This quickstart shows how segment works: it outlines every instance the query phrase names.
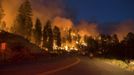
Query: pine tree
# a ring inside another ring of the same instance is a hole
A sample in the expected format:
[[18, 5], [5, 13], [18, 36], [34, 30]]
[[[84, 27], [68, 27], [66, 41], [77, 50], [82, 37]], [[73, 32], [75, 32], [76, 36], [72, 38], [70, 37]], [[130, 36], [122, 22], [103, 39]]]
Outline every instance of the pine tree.
[[43, 46], [49, 50], [50, 51], [54, 50], [53, 49], [53, 34], [52, 30], [51, 23], [49, 20], [44, 27], [43, 34]]
[[30, 40], [32, 28], [33, 24], [32, 26], [32, 10], [31, 5], [29, 1], [30, 0], [25, 0], [21, 5], [18, 12], [19, 12], [18, 17], [17, 15], [16, 20], [14, 25], [14, 29], [15, 33], [25, 37], [26, 38]]
[[55, 26], [53, 30], [53, 35], [56, 45], [60, 47], [61, 45], [61, 33], [59, 28]]
[[41, 21], [37, 18], [36, 20], [34, 33], [35, 41], [36, 44], [39, 45], [41, 44], [41, 39], [42, 35], [41, 26], [42, 26]]
[[134, 47], [134, 33], [130, 32], [129, 32], [123, 40], [122, 43], [123, 44], [125, 48], [124, 53], [126, 58], [127, 57], [129, 59], [133, 59], [134, 57], [134, 51], [133, 53]]

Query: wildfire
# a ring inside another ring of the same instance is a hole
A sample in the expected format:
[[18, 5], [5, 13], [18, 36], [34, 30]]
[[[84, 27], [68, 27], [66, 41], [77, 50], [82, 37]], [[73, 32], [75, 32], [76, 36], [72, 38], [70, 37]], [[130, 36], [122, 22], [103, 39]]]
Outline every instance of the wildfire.
[[78, 51], [78, 49], [76, 45], [78, 43], [71, 43], [67, 42], [69, 43], [65, 42], [67, 43], [62, 43], [62, 45], [63, 46], [59, 47], [54, 44], [53, 49], [56, 50], [67, 50], [65, 51], [70, 52], [72, 50]]
[[[87, 44], [85, 43], [84, 38], [85, 35], [88, 35], [89, 32], [88, 33], [82, 32], [86, 34], [83, 34], [81, 33], [81, 36], [79, 32], [79, 30], [77, 30], [76, 28], [72, 28], [74, 26], [70, 27], [70, 29], [68, 29], [66, 28], [65, 30], [64, 29], [62, 33], [64, 33], [63, 35], [65, 35], [62, 38], [68, 37], [67, 36], [70, 36], [71, 41], [68, 41], [67, 38], [66, 38], [66, 40], [64, 41], [62, 40], [62, 44], [61, 47], [56, 46], [55, 41], [53, 45], [54, 47], [53, 47], [56, 51], [57, 49], [66, 50], [67, 52], [70, 52], [70, 51], [75, 50], [75, 51], [78, 51], [79, 50], [78, 45], [83, 45], [83, 46], [87, 46]], [[71, 29], [71, 30], [70, 30]]]
[[[78, 45], [88, 46], [87, 45], [84, 40], [84, 37], [87, 36], [94, 36], [98, 34], [97, 24], [93, 23], [90, 23], [86, 21], [80, 21], [78, 25], [74, 25], [73, 21], [69, 18], [66, 18], [65, 11], [62, 7], [64, 7], [64, 5], [60, 2], [53, 1], [47, 0], [50, 1], [47, 5], [49, 6], [46, 6], [39, 1], [35, 0], [33, 0], [32, 2], [31, 0], [31, 5], [35, 5], [31, 7], [33, 8], [32, 12], [33, 10], [33, 14], [32, 21], [33, 19], [33, 24], [35, 23], [34, 21], [35, 17], [39, 16], [37, 17], [44, 21], [45, 23], [47, 20], [51, 20], [52, 24], [52, 30], [54, 26], [56, 26], [60, 29], [61, 35], [61, 47], [59, 47], [57, 46], [55, 40], [53, 44], [53, 49], [57, 50], [59, 49], [68, 51], [68, 52], [72, 50], [76, 50], [77, 52], [78, 48]], [[11, 28], [15, 19], [20, 5], [23, 1], [21, 0], [10, 0], [8, 1], [4, 0], [3, 2], [3, 6], [5, 14], [5, 16], [3, 20], [6, 22], [6, 26], [9, 28]], [[33, 40], [31, 41], [34, 41], [34, 37], [32, 37]], [[43, 26], [42, 27], [46, 24], [42, 23]], [[45, 48], [43, 49], [47, 50], [49, 49]], [[13, 6], [11, 7], [10, 5], [12, 4]], [[42, 47], [42, 43], [41, 46], [39, 47]]]

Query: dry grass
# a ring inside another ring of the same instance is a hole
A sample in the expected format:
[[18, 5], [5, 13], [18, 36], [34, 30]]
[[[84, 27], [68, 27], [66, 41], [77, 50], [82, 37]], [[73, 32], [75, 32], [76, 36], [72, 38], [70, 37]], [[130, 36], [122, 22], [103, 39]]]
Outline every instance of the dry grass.
[[119, 67], [128, 71], [134, 71], [134, 61], [130, 61], [130, 63], [127, 63], [121, 60], [113, 59], [107, 59], [101, 58], [100, 60], [108, 64], [109, 64]]

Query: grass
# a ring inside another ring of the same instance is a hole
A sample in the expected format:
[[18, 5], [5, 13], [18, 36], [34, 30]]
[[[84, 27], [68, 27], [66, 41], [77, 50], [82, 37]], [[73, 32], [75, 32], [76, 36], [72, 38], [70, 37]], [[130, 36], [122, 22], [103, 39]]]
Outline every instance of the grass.
[[134, 71], [134, 61], [130, 61], [130, 63], [126, 63], [126, 62], [121, 60], [115, 59], [101, 58], [98, 59], [100, 60], [108, 64], [109, 64], [119, 67], [128, 71]]

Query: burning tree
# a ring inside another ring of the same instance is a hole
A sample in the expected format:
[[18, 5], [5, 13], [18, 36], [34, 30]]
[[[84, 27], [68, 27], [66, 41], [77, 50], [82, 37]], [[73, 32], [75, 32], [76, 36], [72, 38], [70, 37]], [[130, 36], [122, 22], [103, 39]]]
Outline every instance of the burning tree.
[[51, 51], [53, 50], [53, 33], [51, 25], [51, 22], [49, 20], [44, 27], [43, 34], [43, 47], [47, 48], [50, 52]]
[[42, 25], [39, 19], [37, 17], [35, 25], [35, 30], [34, 28], [33, 34], [35, 39], [35, 43], [38, 45], [42, 44], [41, 43], [42, 33], [42, 28], [41, 27]]
[[61, 33], [59, 28], [55, 26], [53, 30], [54, 43], [55, 46], [60, 47], [61, 47]]
[[30, 40], [32, 28], [33, 24], [32, 26], [32, 18], [31, 20], [32, 14], [32, 10], [31, 5], [29, 1], [30, 0], [25, 0], [27, 1], [24, 1], [21, 5], [19, 9], [19, 13], [16, 18], [13, 30], [14, 30], [15, 33], [25, 37], [26, 38]]

